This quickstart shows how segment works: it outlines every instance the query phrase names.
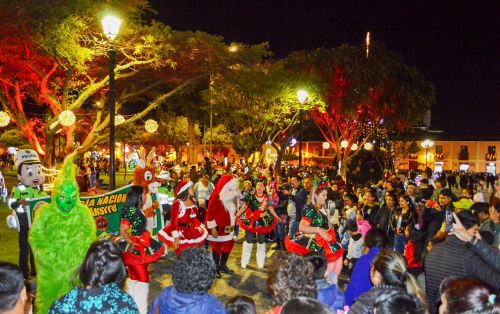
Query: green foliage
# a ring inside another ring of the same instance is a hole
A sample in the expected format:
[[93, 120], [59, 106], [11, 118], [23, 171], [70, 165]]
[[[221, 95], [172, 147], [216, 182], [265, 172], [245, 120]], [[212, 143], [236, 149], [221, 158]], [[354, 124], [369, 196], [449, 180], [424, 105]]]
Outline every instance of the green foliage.
[[11, 129], [4, 131], [0, 136], [0, 144], [2, 144], [8, 147], [12, 147], [25, 148], [29, 147], [29, 143], [26, 138], [24, 134], [19, 130], [17, 129]]
[[222, 124], [218, 124], [211, 129], [207, 129], [205, 133], [203, 134], [202, 141], [203, 144], [208, 144], [211, 142], [215, 145], [224, 145], [231, 144], [233, 139], [231, 133], [231, 132], [227, 127], [226, 125]]
[[239, 136], [232, 144], [238, 148], [239, 144], [248, 143], [248, 147], [241, 147], [240, 152], [245, 152], [244, 156], [248, 156], [256, 151], [260, 151], [263, 144], [267, 141], [275, 141], [280, 134], [298, 123], [300, 105], [297, 99], [297, 91], [301, 88], [308, 89], [310, 96], [303, 109], [308, 109], [314, 106], [322, 107], [323, 103], [319, 97], [315, 89], [311, 87], [307, 88], [307, 83], [298, 76], [292, 76], [280, 62], [275, 64], [258, 64], [251, 67], [241, 66], [234, 71], [216, 76], [213, 80], [212, 88], [209, 95], [214, 103], [219, 116], [224, 117], [224, 122], [231, 132]]
[[[187, 117], [181, 116], [177, 116], [172, 112], [168, 112], [158, 111], [156, 115], [159, 125], [157, 133], [157, 137], [162, 141], [167, 144], [173, 146], [177, 150], [181, 147], [185, 145], [189, 142], [189, 122]], [[195, 125], [194, 131], [195, 133], [195, 137], [199, 138], [201, 133], [198, 125]]]

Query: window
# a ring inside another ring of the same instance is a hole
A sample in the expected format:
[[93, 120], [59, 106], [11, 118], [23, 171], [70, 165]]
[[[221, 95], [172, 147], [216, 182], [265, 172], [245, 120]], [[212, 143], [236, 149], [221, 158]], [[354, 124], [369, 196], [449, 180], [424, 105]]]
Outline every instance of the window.
[[438, 154], [442, 154], [443, 152], [443, 146], [441, 145], [436, 145], [435, 148], [435, 153]]
[[468, 146], [467, 145], [463, 145], [461, 146], [460, 147], [459, 156], [459, 160], [468, 160], [469, 158], [468, 150]]
[[488, 146], [488, 154], [490, 154], [495, 155], [496, 153], [496, 146]]

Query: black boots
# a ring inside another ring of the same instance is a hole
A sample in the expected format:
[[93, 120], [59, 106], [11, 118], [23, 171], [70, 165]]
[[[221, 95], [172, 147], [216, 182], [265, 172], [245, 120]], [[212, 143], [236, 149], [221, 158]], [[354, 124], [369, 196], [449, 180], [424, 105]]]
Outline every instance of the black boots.
[[222, 277], [219, 270], [220, 266], [219, 267], [220, 260], [220, 256], [214, 252], [212, 252], [214, 261], [216, 266], [216, 278], [221, 279]]
[[219, 268], [219, 271], [228, 274], [232, 274], [234, 271], [228, 268], [226, 264], [229, 256], [229, 253], [225, 253], [223, 251], [221, 255], [221, 260]]

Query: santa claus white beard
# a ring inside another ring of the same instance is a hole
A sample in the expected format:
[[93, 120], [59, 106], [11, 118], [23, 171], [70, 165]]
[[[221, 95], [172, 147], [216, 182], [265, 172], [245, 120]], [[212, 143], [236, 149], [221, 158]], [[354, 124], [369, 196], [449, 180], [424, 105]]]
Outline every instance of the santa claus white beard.
[[224, 207], [228, 213], [233, 214], [236, 212], [237, 206], [237, 199], [235, 198], [230, 198], [232, 199], [222, 200], [221, 200]]

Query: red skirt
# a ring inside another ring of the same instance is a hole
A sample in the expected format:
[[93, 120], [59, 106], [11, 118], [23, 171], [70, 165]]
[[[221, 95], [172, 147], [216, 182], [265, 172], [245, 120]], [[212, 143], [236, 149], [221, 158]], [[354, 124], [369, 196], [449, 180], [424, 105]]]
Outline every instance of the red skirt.
[[327, 260], [327, 262], [333, 262], [339, 258], [342, 258], [344, 250], [340, 244], [336, 242], [335, 235], [333, 229], [331, 229], [327, 232], [332, 236], [332, 240], [328, 241], [325, 240], [318, 234], [306, 236], [305, 234], [300, 233], [300, 232], [292, 236], [287, 236], [285, 239], [285, 247], [288, 251], [302, 256], [307, 255], [313, 252], [319, 252], [324, 253]]
[[[174, 230], [177, 230], [179, 234], [179, 247], [175, 250], [176, 254], [180, 254], [185, 249], [193, 247], [197, 247], [201, 245], [206, 241], [208, 236], [208, 232], [204, 225], [200, 224], [198, 226], [184, 227], [179, 226]], [[170, 247], [174, 246], [173, 225], [168, 225], [168, 226], [159, 231], [157, 235], [158, 239]]]

